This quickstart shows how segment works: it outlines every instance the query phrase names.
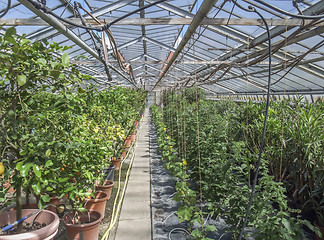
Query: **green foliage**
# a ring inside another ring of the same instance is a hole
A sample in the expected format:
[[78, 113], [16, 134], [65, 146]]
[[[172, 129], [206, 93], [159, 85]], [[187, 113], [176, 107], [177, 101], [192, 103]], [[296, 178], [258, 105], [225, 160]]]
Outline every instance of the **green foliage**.
[[[10, 178], [11, 186], [16, 189], [22, 187], [26, 193], [40, 195], [39, 207], [43, 207], [52, 195], [60, 197], [67, 196], [76, 211], [83, 206], [84, 198], [90, 194], [89, 190], [94, 188], [94, 179], [102, 177], [102, 168], [107, 166], [111, 157], [118, 157], [123, 147], [126, 136], [134, 130], [134, 121], [138, 119], [145, 103], [147, 91], [122, 88], [111, 88], [104, 91], [98, 92], [94, 86], [83, 88], [90, 76], [80, 74], [74, 65], [70, 64], [69, 55], [65, 52], [61, 56], [56, 52], [65, 51], [69, 47], [61, 47], [56, 43], [40, 42], [32, 43], [28, 40], [15, 35], [15, 29], [10, 27], [2, 38], [0, 35], [0, 106], [0, 156], [5, 168], [2, 180], [5, 184]], [[5, 194], [9, 188], [5, 187], [0, 192], [0, 202], [6, 202]]]
[[[208, 101], [198, 97], [194, 98], [194, 89], [179, 91], [174, 91], [165, 92], [163, 96], [163, 110], [152, 106], [152, 112], [160, 111], [161, 113], [153, 114], [155, 121], [163, 125], [164, 131], [174, 143], [173, 161], [167, 161], [166, 168], [171, 170], [177, 180], [181, 179], [180, 172], [185, 176], [184, 183], [190, 179], [194, 184], [190, 186], [184, 185], [195, 192], [191, 195], [199, 195], [201, 186], [203, 198], [209, 205], [209, 209], [212, 213], [223, 217], [230, 225], [235, 237], [242, 225], [249, 199], [263, 128], [265, 103], [236, 103], [229, 101]], [[253, 201], [248, 226], [256, 228], [256, 237], [263, 239], [297, 239], [301, 232], [301, 226], [305, 224], [311, 226], [309, 222], [296, 218], [290, 217], [287, 201], [303, 202], [303, 209], [311, 208], [315, 209], [319, 223], [323, 217], [323, 167], [323, 105], [319, 101], [314, 104], [301, 103], [301, 99], [296, 99], [294, 103], [288, 101], [274, 102], [270, 105], [265, 143], [255, 196]], [[187, 201], [182, 196], [183, 186], [179, 185], [175, 199], [183, 203], [180, 213], [181, 220], [188, 220], [191, 213], [194, 215], [196, 203]], [[160, 136], [162, 131], [158, 129], [158, 136], [163, 139], [159, 142], [163, 157], [167, 156], [165, 145], [169, 144], [165, 138]], [[184, 160], [187, 164], [185, 169], [180, 169], [178, 164]], [[198, 236], [197, 230], [193, 235]], [[188, 95], [192, 96], [189, 100]]]

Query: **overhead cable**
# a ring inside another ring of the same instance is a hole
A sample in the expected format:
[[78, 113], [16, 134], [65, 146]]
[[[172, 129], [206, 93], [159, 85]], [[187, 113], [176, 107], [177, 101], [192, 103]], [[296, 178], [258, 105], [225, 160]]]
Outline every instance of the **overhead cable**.
[[[109, 81], [113, 80], [112, 79], [110, 74], [109, 69], [107, 62], [103, 56], [102, 55], [102, 51], [99, 45], [96, 40], [92, 31], [88, 29], [86, 29], [86, 30], [90, 36], [95, 46], [95, 48], [98, 53], [98, 55], [101, 61], [104, 65], [105, 70]], [[80, 11], [77, 5], [76, 4], [75, 9], [77, 13], [81, 19], [81, 22], [86, 26], [87, 24], [84, 18], [80, 12]]]
[[324, 15], [299, 15], [291, 13], [279, 8], [268, 3], [262, 0], [254, 0], [254, 1], [262, 4], [273, 10], [291, 17], [302, 19], [319, 19], [324, 18]]
[[[121, 59], [120, 54], [117, 47], [117, 44], [110, 29], [106, 29], [106, 30], [101, 32], [101, 41], [103, 48], [104, 56], [104, 61], [108, 62], [108, 57], [106, 41], [104, 33], [106, 32], [107, 36], [108, 34], [108, 39], [110, 43], [111, 49], [112, 49], [118, 64], [122, 71], [123, 71], [130, 74], [131, 79], [135, 84], [135, 79], [132, 68], [130, 64], [128, 64], [125, 66]], [[86, 12], [89, 16], [99, 24], [100, 24], [100, 21], [87, 10], [79, 3], [75, 1], [75, 7], [79, 12], [79, 8], [80, 8]], [[82, 18], [84, 17], [80, 15], [81, 19]], [[92, 31], [90, 30], [86, 29], [88, 30], [86, 31]]]
[[271, 63], [272, 58], [271, 57], [272, 50], [271, 47], [271, 37], [269, 27], [266, 21], [262, 15], [252, 6], [250, 5], [247, 9], [238, 4], [236, 0], [232, 2], [234, 2], [238, 7], [248, 12], [254, 12], [258, 14], [264, 23], [267, 31], [268, 39], [268, 46], [269, 62], [268, 77], [267, 92], [267, 96], [265, 114], [263, 130], [258, 159], [256, 166], [255, 174], [250, 196], [245, 218], [242, 227], [240, 234], [238, 239], [241, 240], [246, 226], [251, 208], [256, 186], [261, 160], [265, 138], [266, 127], [267, 125], [268, 113], [270, 98], [271, 73], [272, 68]]
[[2, 14], [1, 13], [0, 18], [4, 17], [7, 13], [9, 10], [11, 6], [11, 0], [8, 0], [8, 2], [6, 8]]

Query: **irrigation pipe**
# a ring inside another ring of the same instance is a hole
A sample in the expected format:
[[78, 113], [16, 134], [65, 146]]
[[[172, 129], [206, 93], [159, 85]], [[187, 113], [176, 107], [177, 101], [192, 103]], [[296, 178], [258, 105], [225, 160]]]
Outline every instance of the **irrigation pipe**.
[[271, 43], [271, 37], [269, 28], [267, 23], [264, 18], [254, 7], [250, 5], [247, 9], [243, 7], [235, 1], [234, 0], [234, 4], [235, 4], [240, 8], [248, 12], [254, 12], [258, 14], [263, 21], [265, 25], [267, 31], [268, 41], [269, 62], [268, 73], [267, 96], [265, 114], [263, 130], [262, 137], [258, 159], [255, 172], [254, 181], [252, 187], [251, 194], [249, 199], [249, 203], [247, 209], [246, 214], [240, 233], [238, 240], [241, 240], [244, 232], [244, 229], [246, 226], [251, 208], [256, 186], [261, 160], [263, 149], [265, 138], [266, 129], [268, 116], [269, 103], [270, 99], [270, 94], [271, 76], [271, 72], [272, 68], [271, 63], [272, 58], [271, 57], [272, 50]]
[[4, 17], [7, 13], [9, 10], [11, 6], [11, 0], [8, 0], [8, 2], [6, 8], [2, 14], [1, 13], [0, 18]]
[[[116, 224], [123, 200], [128, 182], [129, 178], [129, 175], [132, 165], [135, 155], [135, 151], [137, 146], [139, 135], [140, 130], [142, 125], [141, 122], [142, 124], [143, 117], [140, 122], [140, 126], [138, 130], [135, 142], [133, 142], [127, 153], [120, 166], [119, 173], [118, 188], [116, 196], [114, 203], [113, 210], [111, 218], [112, 219], [108, 228], [101, 240], [108, 240], [109, 235], [111, 230], [114, 226]], [[131, 159], [130, 164], [126, 173], [125, 181], [121, 195], [119, 198], [118, 206], [117, 204], [117, 200], [120, 193], [121, 187], [121, 172], [122, 166], [124, 162], [127, 158], [129, 154], [131, 149], [133, 149], [135, 143], [134, 152]]]
[[[254, 0], [257, 2], [262, 4], [271, 9], [280, 13], [294, 18], [305, 19], [312, 19], [310, 20], [324, 18], [324, 15], [299, 15], [288, 12], [282, 9], [272, 5], [262, 0]], [[297, 2], [296, 3], [297, 5]]]
[[172, 240], [171, 237], [171, 233], [174, 231], [183, 231], [189, 235], [191, 234], [185, 229], [183, 228], [175, 228], [173, 229], [169, 232], [168, 239], [171, 240]]

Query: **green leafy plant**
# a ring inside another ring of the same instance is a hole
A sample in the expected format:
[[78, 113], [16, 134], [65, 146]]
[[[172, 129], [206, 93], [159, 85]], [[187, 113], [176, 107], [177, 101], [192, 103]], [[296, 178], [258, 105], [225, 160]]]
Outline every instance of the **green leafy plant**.
[[[83, 77], [74, 67], [69, 65], [69, 58], [67, 52], [60, 56], [53, 54], [66, 49], [55, 43], [51, 44], [47, 42], [38, 42], [32, 43], [23, 36], [17, 36], [15, 28], [9, 28], [4, 35], [0, 37], [0, 56], [1, 60], [0, 100], [1, 107], [0, 116], [1, 127], [0, 132], [0, 139], [1, 143], [0, 150], [2, 159], [7, 159], [9, 163], [5, 166], [15, 171], [10, 183], [16, 189], [17, 215], [17, 219], [21, 218], [21, 187], [23, 185], [28, 195], [31, 185], [35, 190], [39, 187], [28, 180], [30, 174], [36, 178], [41, 178], [41, 166], [46, 166], [45, 156], [45, 152], [39, 152], [38, 143], [42, 142], [41, 135], [41, 131], [39, 131], [40, 135], [34, 132], [34, 121], [39, 113], [37, 109], [32, 108], [33, 96], [41, 92], [53, 91], [52, 92], [64, 91], [68, 89], [72, 89]], [[25, 154], [28, 148], [34, 149], [36, 147], [37, 149], [32, 156]], [[21, 225], [19, 225], [19, 231], [21, 231]], [[42, 157], [37, 159], [37, 155]]]
[[[203, 100], [196, 89], [186, 90], [180, 91], [173, 91], [165, 92], [162, 98], [164, 103], [163, 114], [153, 114], [158, 121], [162, 121], [158, 126], [158, 134], [165, 141], [158, 142], [162, 151], [162, 157], [172, 155], [165, 146], [169, 144], [161, 129], [162, 125], [167, 135], [172, 139], [175, 152], [178, 156], [172, 161], [167, 161], [166, 166], [169, 170], [176, 169], [173, 173], [177, 175], [177, 179], [181, 179], [180, 173], [181, 159], [185, 157], [187, 165], [185, 178], [192, 180], [194, 184], [187, 187], [198, 195], [201, 191], [204, 201], [208, 202], [209, 210], [217, 216], [221, 216], [232, 226], [229, 230], [236, 236], [241, 229], [249, 199], [260, 142], [264, 118], [263, 114], [264, 104], [244, 103], [236, 103], [229, 101], [211, 101]], [[293, 141], [293, 132], [301, 130], [300, 126], [293, 127], [293, 131], [289, 131], [290, 127], [295, 125], [293, 111], [297, 110], [290, 102], [271, 103], [269, 114], [269, 123], [257, 186], [248, 225], [256, 229], [254, 234], [261, 239], [294, 239], [301, 235], [301, 225], [307, 225], [313, 232], [318, 230], [307, 221], [292, 217], [289, 212], [297, 212], [288, 207], [289, 188], [287, 194], [286, 188], [289, 177], [295, 176], [298, 171], [295, 152], [303, 149], [301, 156], [308, 156], [306, 149], [311, 150], [312, 162], [317, 158], [321, 159], [321, 142], [320, 138], [316, 141]], [[194, 201], [181, 208], [181, 215], [189, 219], [195, 207]], [[302, 178], [309, 179], [311, 169], [309, 164], [302, 164]], [[303, 179], [304, 188], [296, 187], [296, 191], [305, 191], [305, 196], [311, 201], [308, 188], [311, 184]], [[307, 128], [299, 133], [304, 137], [312, 135], [321, 136], [313, 129], [308, 127], [308, 134], [304, 133]], [[181, 182], [177, 196], [177, 200], [183, 201], [181, 193], [187, 185]], [[319, 106], [314, 106], [316, 113], [310, 110], [308, 120], [312, 115], [321, 116]], [[319, 121], [322, 117], [315, 117], [310, 123], [320, 126]], [[322, 191], [320, 186], [316, 194], [317, 202]], [[312, 109], [306, 104], [301, 109]], [[195, 216], [200, 216], [204, 213], [197, 211]], [[189, 101], [187, 92], [192, 94]], [[158, 110], [154, 106], [152, 112]], [[301, 146], [296, 148], [296, 142]], [[320, 168], [315, 168], [318, 173]], [[303, 139], [299, 135], [297, 139]], [[304, 111], [298, 110], [305, 115]]]

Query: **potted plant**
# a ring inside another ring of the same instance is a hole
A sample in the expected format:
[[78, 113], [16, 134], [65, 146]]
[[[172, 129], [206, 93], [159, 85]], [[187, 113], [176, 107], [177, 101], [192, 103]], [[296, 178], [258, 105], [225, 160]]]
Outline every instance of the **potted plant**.
[[[21, 195], [22, 187], [26, 191], [28, 200], [28, 194], [32, 191], [38, 192], [40, 188], [37, 179], [42, 178], [41, 166], [46, 166], [45, 151], [37, 152], [33, 154], [27, 154], [28, 148], [32, 148], [40, 143], [44, 143], [39, 130], [35, 133], [33, 127], [41, 113], [37, 109], [33, 109], [32, 104], [33, 96], [41, 92], [46, 92], [51, 91], [55, 92], [66, 88], [66, 84], [73, 86], [78, 77], [73, 73], [67, 76], [61, 72], [69, 69], [69, 58], [67, 53], [57, 57], [52, 53], [68, 49], [61, 47], [55, 43], [49, 45], [48, 41], [32, 43], [23, 36], [17, 36], [15, 28], [9, 28], [4, 35], [0, 37], [0, 70], [0, 126], [0, 149], [2, 160], [6, 159], [5, 168], [14, 172], [10, 180], [10, 184], [16, 190], [16, 202], [17, 206], [16, 219], [22, 218], [21, 203]], [[18, 224], [18, 233], [22, 233], [22, 225]], [[37, 154], [42, 157], [37, 159]]]
[[[59, 225], [59, 219], [57, 215], [52, 212], [45, 210], [39, 213], [35, 219], [35, 222], [38, 222], [45, 226], [35, 230], [31, 231], [28, 230], [29, 226], [31, 229], [32, 225], [33, 217], [29, 217], [24, 221], [28, 223], [24, 229], [26, 232], [17, 234], [13, 230], [14, 235], [9, 234], [12, 232], [5, 232], [5, 234], [0, 236], [0, 240], [10, 240], [17, 239], [24, 240], [53, 239], [56, 234], [57, 234]], [[0, 228], [8, 224], [8, 223], [12, 223], [16, 221], [16, 211], [10, 211], [8, 212], [4, 212], [0, 213]], [[35, 211], [35, 209], [23, 209], [22, 212], [22, 216], [25, 217]]]
[[[87, 114], [77, 115], [71, 112], [67, 112], [64, 116], [65, 122], [70, 123], [64, 126], [67, 128], [61, 132], [62, 136], [57, 138], [58, 142], [54, 142], [52, 146], [50, 157], [53, 158], [52, 164], [53, 172], [56, 176], [52, 176], [51, 182], [55, 183], [57, 187], [57, 191], [61, 196], [65, 196], [69, 203], [70, 212], [62, 218], [67, 230], [69, 239], [77, 239], [81, 230], [85, 239], [97, 239], [98, 235], [98, 227], [103, 215], [99, 212], [86, 210], [89, 200], [95, 196], [94, 189], [95, 172], [98, 171], [97, 167], [102, 165], [97, 163], [105, 154], [105, 147], [101, 146], [102, 140], [99, 133], [95, 133], [96, 124]], [[95, 229], [96, 233], [87, 233], [88, 229]]]
[[108, 127], [111, 138], [110, 140], [111, 144], [112, 155], [111, 162], [115, 167], [115, 171], [119, 170], [120, 164], [121, 159], [122, 161], [121, 154], [122, 152], [124, 147], [125, 131], [119, 124], [113, 124], [115, 125]]

